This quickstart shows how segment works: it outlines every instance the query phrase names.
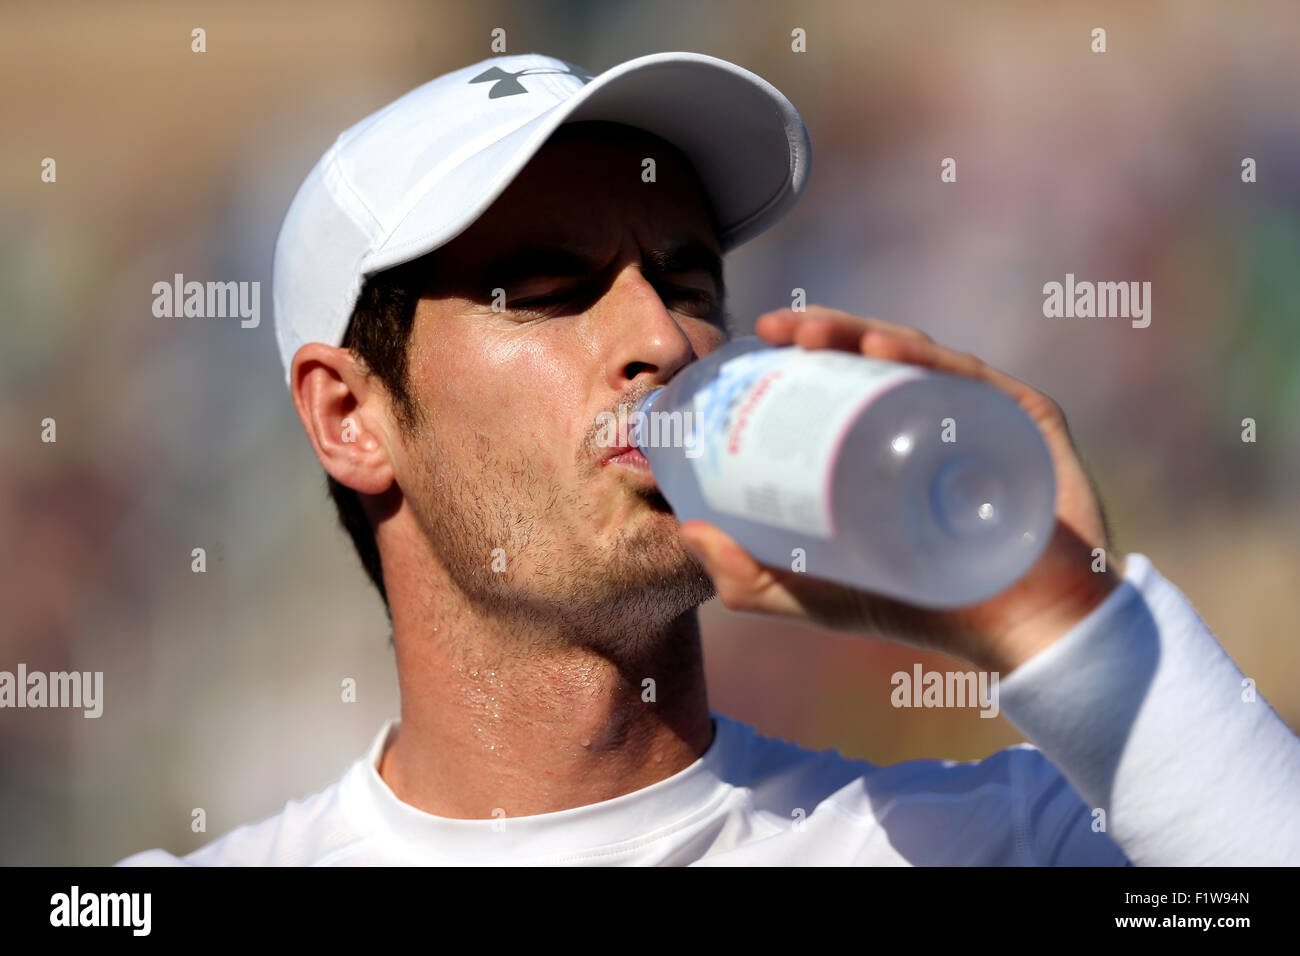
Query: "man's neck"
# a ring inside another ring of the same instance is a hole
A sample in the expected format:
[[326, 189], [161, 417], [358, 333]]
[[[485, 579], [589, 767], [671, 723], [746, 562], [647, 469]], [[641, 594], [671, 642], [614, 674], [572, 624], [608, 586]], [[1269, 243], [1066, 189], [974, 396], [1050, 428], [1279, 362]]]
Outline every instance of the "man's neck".
[[603, 801], [649, 786], [686, 768], [708, 750], [713, 734], [704, 676], [697, 615], [694, 608], [638, 644], [641, 652], [616, 656], [593, 649], [589, 641], [566, 643], [562, 633], [542, 633], [534, 621], [522, 634], [520, 624], [483, 619], [461, 607], [435, 621], [431, 612], [417, 621], [394, 617], [402, 719], [397, 736], [381, 759], [379, 773], [400, 800], [439, 817], [470, 819], [547, 813]]

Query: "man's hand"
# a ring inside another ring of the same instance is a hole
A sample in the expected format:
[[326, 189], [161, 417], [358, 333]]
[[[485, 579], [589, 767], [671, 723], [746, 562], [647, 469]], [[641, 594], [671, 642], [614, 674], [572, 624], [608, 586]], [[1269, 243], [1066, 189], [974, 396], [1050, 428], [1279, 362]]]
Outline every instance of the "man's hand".
[[[1098, 498], [1074, 450], [1062, 409], [1046, 395], [980, 361], [976, 356], [943, 348], [919, 330], [812, 305], [805, 313], [779, 310], [759, 317], [756, 334], [776, 346], [795, 344], [807, 349], [833, 348], [893, 361], [906, 362], [982, 381], [1013, 397], [1037, 425], [1050, 451], [1057, 480], [1056, 525], [1052, 540], [1034, 567], [1012, 587], [978, 604], [953, 610], [929, 610], [789, 571], [760, 565], [730, 537], [702, 520], [682, 523], [681, 536], [713, 579], [721, 602], [733, 610], [791, 616], [834, 629], [872, 635], [957, 656], [1005, 675], [1067, 632], [1119, 584], [1122, 567], [1116, 568]], [[1107, 549], [1106, 572], [1092, 572], [1093, 548]]]

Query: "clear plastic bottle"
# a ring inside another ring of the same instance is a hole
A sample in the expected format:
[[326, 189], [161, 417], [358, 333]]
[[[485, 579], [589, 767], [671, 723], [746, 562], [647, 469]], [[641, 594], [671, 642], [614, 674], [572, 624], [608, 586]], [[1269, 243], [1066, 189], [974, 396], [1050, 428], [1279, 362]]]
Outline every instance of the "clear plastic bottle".
[[965, 378], [834, 350], [775, 348], [753, 336], [735, 339], [687, 368], [640, 401], [629, 437], [648, 459], [658, 486], [680, 520], [702, 519], [721, 528], [761, 562], [933, 609], [970, 605], [1006, 589], [1031, 568], [1047, 544], [1055, 525], [1055, 477], [1048, 449], [1036, 426], [1012, 399], [990, 386]]

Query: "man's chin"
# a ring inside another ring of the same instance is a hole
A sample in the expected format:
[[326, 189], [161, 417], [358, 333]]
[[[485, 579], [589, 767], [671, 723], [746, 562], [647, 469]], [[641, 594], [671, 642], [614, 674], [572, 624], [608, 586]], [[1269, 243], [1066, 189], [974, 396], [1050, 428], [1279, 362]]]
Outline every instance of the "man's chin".
[[713, 583], [695, 559], [684, 550], [676, 559], [660, 562], [649, 574], [644, 567], [612, 566], [602, 583], [606, 600], [588, 605], [584, 616], [591, 645], [623, 652], [652, 653], [666, 639], [678, 632], [678, 622], [716, 594]]
[[679, 523], [667, 503], [656, 493], [660, 504], [647, 500], [648, 508], [640, 521], [616, 543], [606, 565], [605, 582], [609, 593], [634, 601], [654, 601], [663, 615], [673, 618], [713, 597], [715, 593], [713, 584], [700, 563], [686, 549], [679, 535]]

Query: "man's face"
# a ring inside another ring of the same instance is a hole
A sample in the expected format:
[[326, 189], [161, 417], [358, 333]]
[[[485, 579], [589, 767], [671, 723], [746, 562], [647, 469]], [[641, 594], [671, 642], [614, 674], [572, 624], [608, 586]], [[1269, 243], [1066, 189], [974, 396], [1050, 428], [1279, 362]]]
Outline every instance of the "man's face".
[[[705, 202], [689, 164], [671, 146], [637, 131], [605, 125], [563, 127], [483, 216], [435, 255], [436, 275], [418, 306], [410, 345], [409, 380], [421, 424], [395, 451], [397, 480], [434, 555], [460, 589], [486, 608], [587, 631], [590, 640], [613, 633], [622, 642], [656, 630], [713, 595], [712, 583], [678, 541], [677, 524], [643, 463], [610, 460], [612, 449], [599, 445], [598, 415], [635, 400], [726, 340], [720, 250]], [[645, 158], [656, 160], [655, 183], [641, 178]]]

